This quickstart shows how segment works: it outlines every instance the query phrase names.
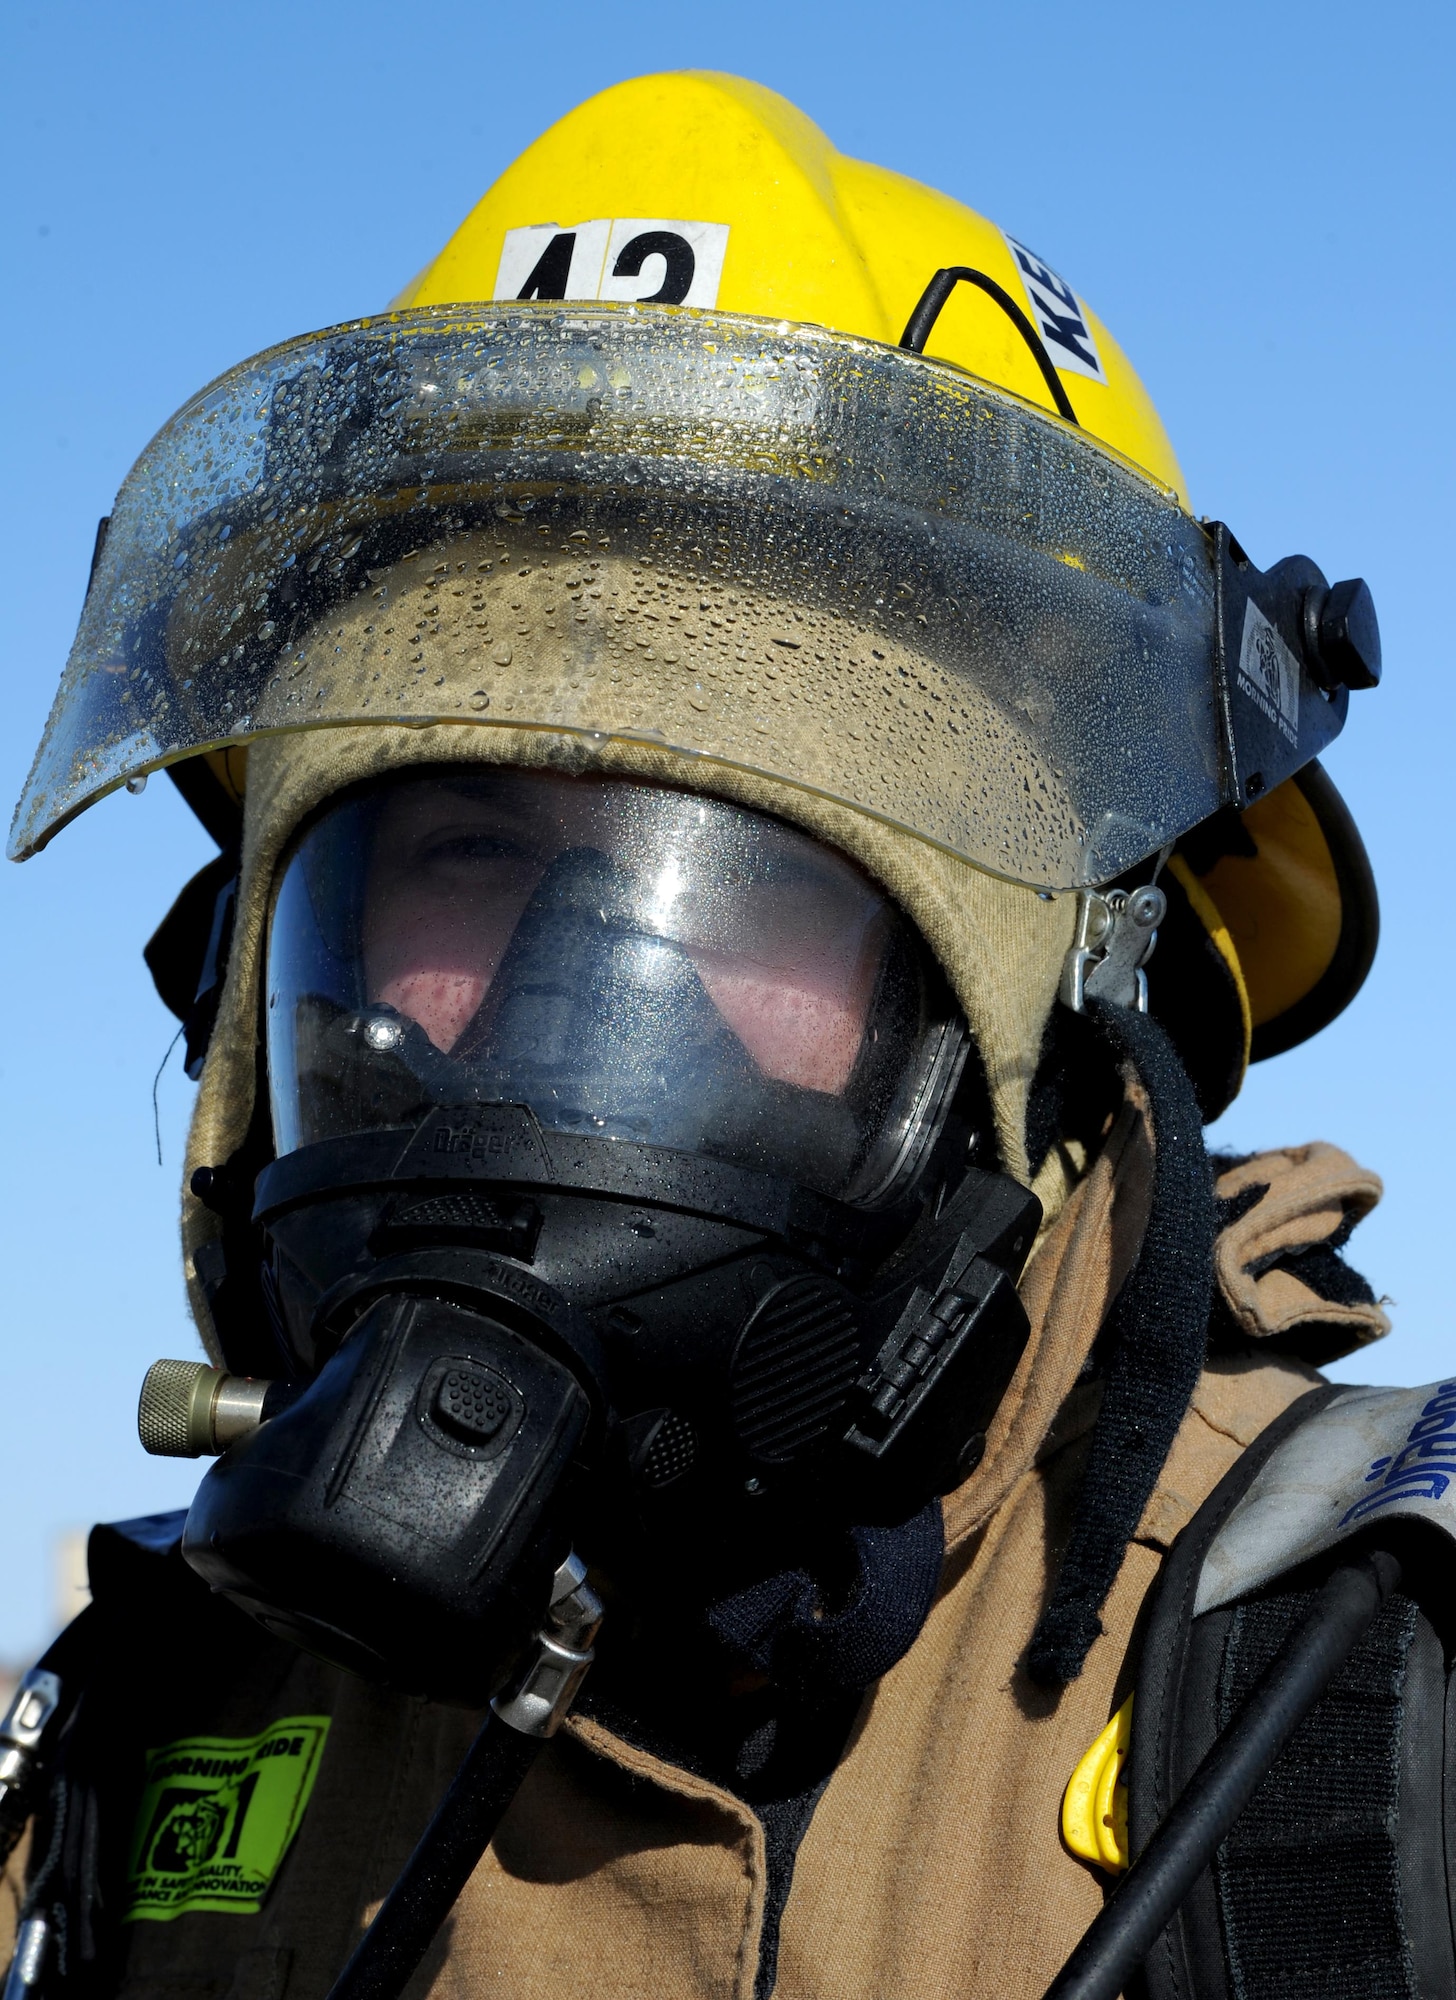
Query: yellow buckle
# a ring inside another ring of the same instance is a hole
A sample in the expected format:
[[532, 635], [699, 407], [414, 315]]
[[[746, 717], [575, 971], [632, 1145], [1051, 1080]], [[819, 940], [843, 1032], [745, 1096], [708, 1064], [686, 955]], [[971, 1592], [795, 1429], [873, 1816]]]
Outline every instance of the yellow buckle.
[[1061, 1829], [1066, 1845], [1076, 1857], [1113, 1873], [1121, 1873], [1128, 1867], [1128, 1795], [1124, 1774], [1126, 1757], [1130, 1746], [1133, 1697], [1129, 1696], [1079, 1761], [1067, 1785], [1062, 1802]]

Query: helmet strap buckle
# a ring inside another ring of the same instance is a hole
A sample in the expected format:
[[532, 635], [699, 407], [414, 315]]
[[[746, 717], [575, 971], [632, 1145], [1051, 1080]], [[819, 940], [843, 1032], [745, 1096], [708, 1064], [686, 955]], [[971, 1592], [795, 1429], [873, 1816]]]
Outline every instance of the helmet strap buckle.
[[1085, 1013], [1088, 1001], [1098, 1000], [1148, 1013], [1148, 982], [1144, 967], [1156, 946], [1157, 928], [1166, 914], [1167, 900], [1163, 891], [1150, 883], [1133, 890], [1079, 891], [1076, 938], [1064, 961], [1059, 991], [1060, 1002], [1074, 1012]]

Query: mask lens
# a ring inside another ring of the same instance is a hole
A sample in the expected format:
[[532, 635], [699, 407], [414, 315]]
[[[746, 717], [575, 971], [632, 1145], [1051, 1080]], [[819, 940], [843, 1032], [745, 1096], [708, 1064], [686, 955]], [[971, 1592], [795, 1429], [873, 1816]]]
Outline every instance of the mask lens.
[[709, 1153], [844, 1193], [925, 1114], [925, 1070], [944, 1058], [949, 1011], [920, 940], [876, 887], [848, 859], [769, 817], [660, 788], [507, 770], [398, 777], [336, 806], [302, 839], [283, 875], [269, 943], [269, 1019], [275, 1133], [280, 1152], [347, 1131], [414, 1122], [439, 1102], [526, 1102], [545, 1125]]

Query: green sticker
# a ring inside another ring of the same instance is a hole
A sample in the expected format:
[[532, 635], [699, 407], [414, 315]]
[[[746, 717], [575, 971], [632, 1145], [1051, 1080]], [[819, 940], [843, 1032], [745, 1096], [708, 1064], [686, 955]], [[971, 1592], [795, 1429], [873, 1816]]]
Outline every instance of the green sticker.
[[256, 1913], [298, 1829], [310, 1796], [329, 1725], [328, 1717], [301, 1716], [282, 1719], [254, 1739], [191, 1738], [148, 1752], [145, 1783], [137, 1822], [125, 1920], [167, 1920], [189, 1911]]

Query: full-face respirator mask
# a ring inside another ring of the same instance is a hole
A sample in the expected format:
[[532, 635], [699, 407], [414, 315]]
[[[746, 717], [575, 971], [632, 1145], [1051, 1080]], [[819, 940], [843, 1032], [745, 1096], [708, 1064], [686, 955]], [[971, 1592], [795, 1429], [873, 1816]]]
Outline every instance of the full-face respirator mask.
[[195, 1181], [226, 1227], [202, 1264], [229, 1362], [257, 1378], [250, 1390], [207, 1372], [182, 1449], [225, 1449], [192, 1504], [183, 1551], [195, 1569], [273, 1628], [342, 1665], [437, 1698], [478, 1705], [500, 1685], [570, 1545], [613, 1577], [659, 1588], [691, 1571], [723, 1581], [767, 1573], [799, 1545], [855, 1523], [900, 1521], [968, 1475], [1027, 1337], [1014, 1286], [1040, 1212], [1024, 1188], [972, 1162], [986, 1130], [962, 1017], [928, 949], [896, 908], [849, 859], [769, 816], [644, 783], [461, 765], [379, 779], [332, 803], [300, 832], [280, 871], [269, 930], [264, 1003], [272, 1157], [224, 1162]]

